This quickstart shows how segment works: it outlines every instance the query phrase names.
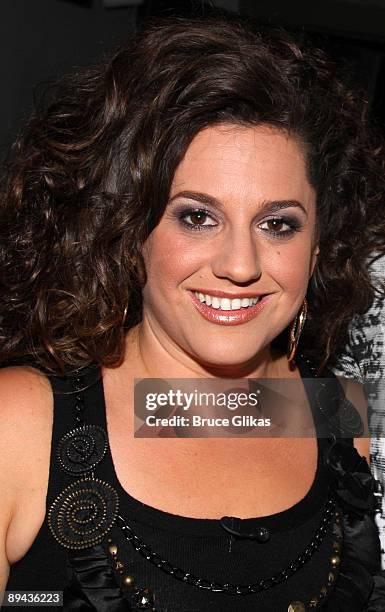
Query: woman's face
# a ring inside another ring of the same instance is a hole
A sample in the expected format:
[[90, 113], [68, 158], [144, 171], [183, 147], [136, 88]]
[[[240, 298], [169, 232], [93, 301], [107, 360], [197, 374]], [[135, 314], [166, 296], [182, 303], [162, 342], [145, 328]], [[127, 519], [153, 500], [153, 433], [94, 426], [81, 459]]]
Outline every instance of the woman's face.
[[224, 124], [204, 129], [193, 139], [175, 173], [167, 206], [161, 220], [146, 241], [143, 251], [148, 280], [143, 290], [143, 326], [149, 325], [152, 333], [163, 346], [185, 353], [203, 365], [226, 366], [245, 364], [259, 353], [294, 319], [302, 304], [318, 251], [315, 241], [316, 195], [307, 178], [304, 155], [296, 140], [268, 126], [245, 127]]

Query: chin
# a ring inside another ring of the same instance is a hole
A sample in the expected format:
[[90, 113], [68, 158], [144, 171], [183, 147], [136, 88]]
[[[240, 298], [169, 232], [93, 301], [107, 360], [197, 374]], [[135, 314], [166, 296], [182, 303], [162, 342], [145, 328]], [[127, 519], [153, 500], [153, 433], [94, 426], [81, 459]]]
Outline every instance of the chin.
[[217, 343], [216, 347], [211, 350], [203, 351], [194, 351], [194, 358], [204, 366], [214, 369], [217, 368], [239, 368], [252, 363], [256, 360], [257, 356], [267, 345], [259, 348], [254, 345], [248, 349], [244, 346], [237, 349], [234, 346], [230, 347], [227, 345], [222, 347], [221, 343]]

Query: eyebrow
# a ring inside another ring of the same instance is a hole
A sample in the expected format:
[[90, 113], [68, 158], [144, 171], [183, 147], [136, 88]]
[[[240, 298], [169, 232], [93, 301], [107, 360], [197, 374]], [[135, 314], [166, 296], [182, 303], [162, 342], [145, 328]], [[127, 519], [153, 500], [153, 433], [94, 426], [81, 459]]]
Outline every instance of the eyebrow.
[[[185, 198], [193, 200], [199, 203], [208, 205], [218, 209], [218, 210], [223, 211], [224, 207], [222, 203], [214, 197], [204, 193], [191, 191], [181, 191], [174, 195], [168, 202], [168, 205], [172, 203], [178, 198]], [[308, 217], [308, 213], [303, 204], [296, 200], [281, 200], [275, 201], [265, 201], [261, 208], [261, 212], [274, 212], [288, 208], [295, 207], [301, 209]]]

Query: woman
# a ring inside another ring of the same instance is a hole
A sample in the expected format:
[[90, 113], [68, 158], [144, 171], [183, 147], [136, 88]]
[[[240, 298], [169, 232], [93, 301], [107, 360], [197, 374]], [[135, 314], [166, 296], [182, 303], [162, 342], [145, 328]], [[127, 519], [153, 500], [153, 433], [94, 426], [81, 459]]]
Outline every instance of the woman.
[[[285, 34], [257, 35], [240, 23], [180, 19], [151, 25], [105, 64], [67, 79], [48, 109], [34, 117], [15, 146], [4, 181], [2, 221], [3, 290], [2, 295], [3, 359], [9, 366], [1, 371], [2, 439], [8, 450], [2, 456], [2, 588], [64, 591], [64, 609], [188, 611], [219, 610], [383, 610], [385, 598], [375, 520], [374, 482], [365, 461], [355, 450], [352, 437], [361, 433], [358, 413], [345, 402], [354, 423], [340, 422], [333, 397], [316, 402], [309, 391], [307, 409], [313, 435], [306, 438], [147, 439], [133, 437], [134, 378], [283, 378], [305, 383], [331, 363], [351, 317], [368, 306], [373, 292], [365, 264], [368, 253], [384, 246], [384, 232], [377, 220], [384, 177], [380, 157], [363, 118], [364, 102], [343, 85], [321, 52], [300, 48]], [[358, 439], [354, 444], [364, 453], [368, 444]], [[297, 349], [300, 333], [306, 358]]]

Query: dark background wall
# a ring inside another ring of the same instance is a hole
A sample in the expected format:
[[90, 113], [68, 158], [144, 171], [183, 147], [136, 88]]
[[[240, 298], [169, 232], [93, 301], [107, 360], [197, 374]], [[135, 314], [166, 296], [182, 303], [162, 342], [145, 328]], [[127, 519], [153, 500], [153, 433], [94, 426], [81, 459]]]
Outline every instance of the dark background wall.
[[37, 84], [69, 71], [75, 66], [89, 65], [130, 35], [134, 29], [137, 9], [135, 7], [105, 8], [101, 0], [90, 2], [71, 2], [63, 0], [0, 0], [0, 81], [1, 85], [0, 106], [0, 153], [2, 157], [23, 120], [32, 111], [34, 90]]
[[[38, 92], [45, 82], [78, 66], [88, 65], [96, 61], [132, 34], [145, 18], [159, 13], [188, 12], [192, 8], [207, 14], [204, 0], [0, 0], [0, 77], [1, 81], [0, 112], [0, 157], [3, 157], [21, 125], [32, 109], [35, 88]], [[385, 0], [326, 0], [309, 2], [309, 0], [212, 0], [209, 4], [240, 12], [265, 24], [282, 25], [300, 34], [305, 32], [338, 59], [344, 62], [356, 81], [368, 91], [373, 117], [385, 127]]]
[[385, 0], [323, 0], [319, 1], [297, 0], [238, 0], [239, 11], [263, 22], [282, 26], [298, 33], [305, 32], [319, 46], [323, 48], [338, 61], [342, 63], [343, 67], [357, 84], [368, 92], [372, 116], [378, 123], [379, 127], [385, 131]]

